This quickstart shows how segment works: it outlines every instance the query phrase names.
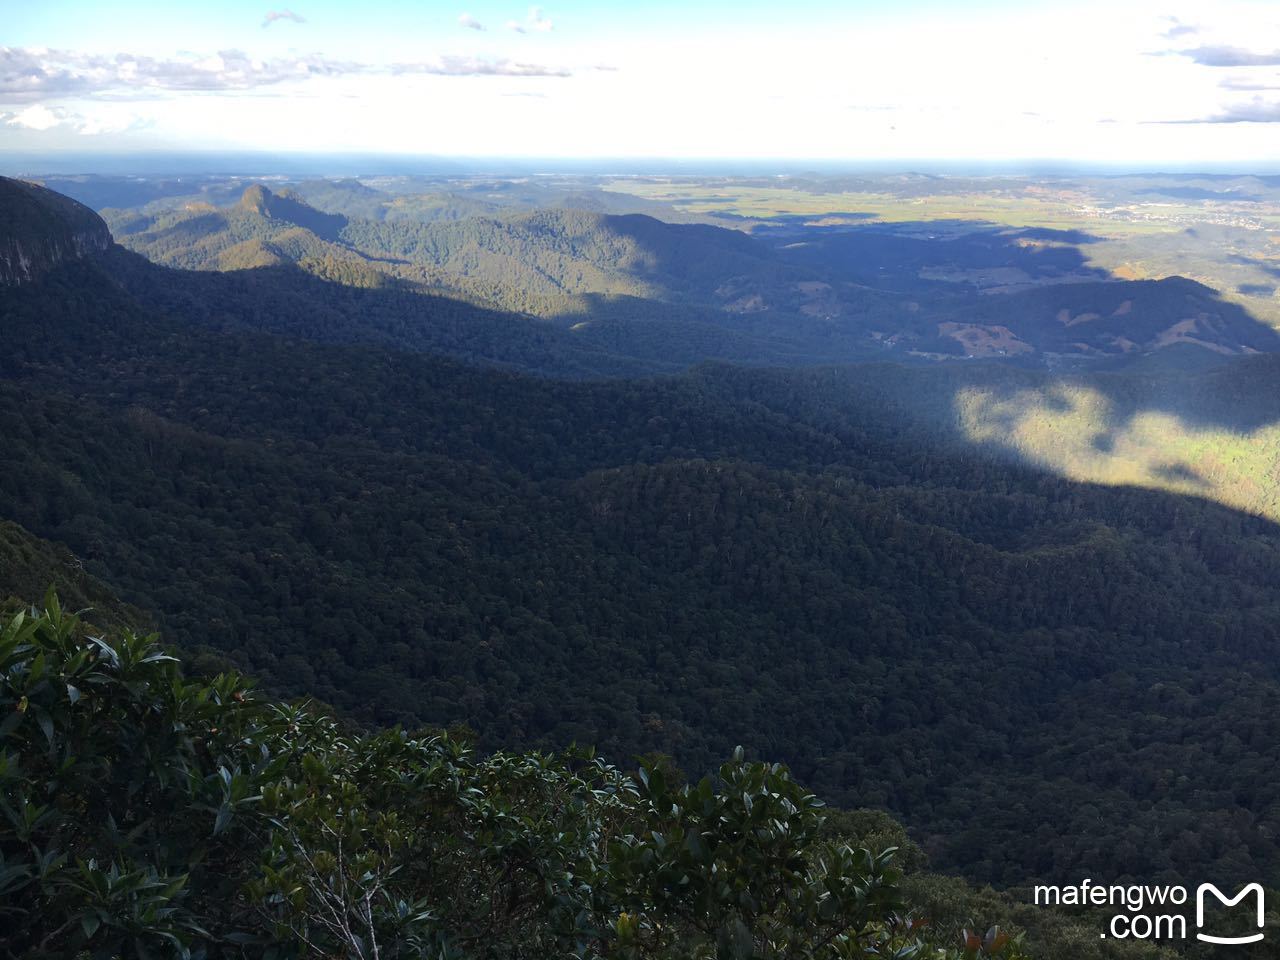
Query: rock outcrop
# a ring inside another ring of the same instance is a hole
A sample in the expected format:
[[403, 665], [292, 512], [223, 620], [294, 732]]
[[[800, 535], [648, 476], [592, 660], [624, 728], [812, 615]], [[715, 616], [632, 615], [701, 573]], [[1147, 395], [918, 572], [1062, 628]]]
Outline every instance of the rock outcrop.
[[109, 248], [113, 241], [107, 225], [94, 211], [67, 197], [30, 182], [0, 177], [0, 287], [18, 285], [34, 281], [61, 263], [86, 257]]

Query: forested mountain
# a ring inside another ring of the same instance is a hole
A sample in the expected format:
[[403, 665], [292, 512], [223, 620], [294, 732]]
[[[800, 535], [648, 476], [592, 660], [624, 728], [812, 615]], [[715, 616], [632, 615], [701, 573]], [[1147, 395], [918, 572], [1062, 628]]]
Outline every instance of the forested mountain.
[[563, 209], [482, 213], [465, 217], [380, 220], [321, 213], [292, 190], [276, 193], [254, 184], [235, 206], [219, 207], [198, 203], [154, 214], [110, 210], [110, 223], [124, 244], [158, 262], [186, 268], [233, 269], [335, 256], [378, 265], [380, 271], [403, 278], [481, 292], [495, 305], [550, 316], [572, 310], [581, 295], [651, 297], [695, 293], [700, 301], [715, 302], [714, 290], [727, 277], [750, 275], [771, 284], [779, 268], [770, 249], [737, 232], [699, 225], [679, 226], [637, 215], [617, 217], [590, 211]]
[[[635, 904], [641, 884], [633, 863], [606, 850], [587, 857], [574, 838], [604, 818], [630, 834], [636, 852], [652, 841], [635, 833], [647, 814], [650, 782], [668, 799], [700, 796], [664, 758], [648, 758], [641, 776], [568, 754], [476, 755], [458, 726], [412, 741], [400, 735], [351, 734], [349, 720], [337, 727], [310, 705], [300, 710], [252, 697], [252, 679], [221, 675], [227, 662], [178, 644], [187, 678], [153, 642], [133, 635], [149, 626], [145, 614], [122, 603], [65, 548], [34, 537], [13, 523], [0, 522], [0, 582], [16, 594], [0, 605], [0, 656], [4, 665], [0, 707], [28, 721], [5, 726], [6, 751], [18, 763], [0, 772], [8, 800], [33, 806], [52, 798], [65, 810], [76, 797], [93, 816], [78, 818], [74, 839], [67, 840], [68, 817], [43, 816], [21, 833], [0, 825], [0, 847], [6, 859], [5, 909], [29, 918], [20, 936], [11, 931], [3, 944], [10, 956], [39, 943], [45, 951], [168, 948], [174, 940], [216, 956], [269, 945], [289, 950], [300, 938], [338, 938], [318, 899], [290, 906], [286, 927], [263, 926], [261, 908], [275, 881], [256, 875], [260, 825], [279, 810], [260, 807], [259, 791], [291, 789], [280, 750], [307, 754], [306, 769], [357, 788], [361, 797], [347, 815], [385, 815], [416, 794], [398, 799], [386, 793], [391, 747], [410, 766], [426, 761], [481, 794], [472, 814], [512, 812], [549, 796], [587, 799], [551, 836], [516, 829], [507, 839], [538, 844], [544, 868], [566, 863], [612, 891], [579, 919], [576, 933], [596, 938], [595, 954], [686, 956], [698, 934], [676, 926], [665, 939], [643, 931], [640, 943], [615, 942], [622, 929], [607, 929], [620, 896]], [[849, 901], [828, 923], [848, 924], [861, 942], [921, 950], [932, 960], [961, 956], [1082, 960], [1118, 955], [1138, 960], [1174, 955], [1137, 941], [1108, 953], [1093, 933], [1099, 918], [1074, 918], [929, 871], [927, 857], [902, 827], [882, 812], [822, 810], [782, 771], [735, 760], [719, 770], [720, 782], [745, 787], [758, 806], [782, 795], [801, 801], [781, 838], [738, 854], [752, 886], [795, 856], [814, 861], [851, 847], [844, 880], [856, 898], [873, 876], [883, 885], [883, 912], [865, 916]], [[379, 916], [373, 925], [385, 951], [428, 935], [446, 942], [475, 935], [468, 899], [489, 874], [481, 859], [502, 854], [501, 842], [483, 831], [469, 832], [465, 804], [433, 835], [434, 821], [414, 811], [401, 862], [387, 858], [354, 890], [374, 892]], [[500, 921], [486, 932], [488, 953], [516, 950], [522, 940], [557, 937], [554, 900], [533, 913], [507, 915], [498, 897], [485, 904]], [[442, 885], [403, 871], [406, 862], [462, 830], [468, 832], [449, 880]], [[763, 904], [745, 918], [754, 937], [822, 938], [813, 922]], [[125, 797], [147, 797], [166, 813], [123, 838], [111, 827]], [[426, 896], [434, 908], [410, 918], [391, 909], [387, 891]], [[30, 775], [48, 764], [46, 718], [56, 746], [73, 759], [42, 782]], [[165, 718], [225, 735], [214, 747], [201, 735], [173, 742]], [[181, 766], [186, 774], [175, 783], [144, 771], [133, 762], [140, 751], [154, 764]], [[280, 826], [313, 857], [326, 847], [323, 837]], [[717, 799], [725, 830], [733, 830], [738, 795], [727, 790]], [[79, 858], [37, 871], [38, 858], [59, 855], [61, 843]], [[36, 596], [41, 584], [51, 593], [27, 615], [17, 597]], [[416, 788], [446, 803], [452, 794], [436, 780]], [[340, 810], [294, 807], [311, 822]], [[95, 642], [101, 637], [113, 656], [84, 657]], [[881, 865], [860, 873], [860, 847]], [[352, 770], [347, 760], [365, 755], [378, 761]], [[695, 856], [678, 865], [688, 872], [705, 869]], [[96, 694], [95, 707], [77, 708], [84, 696]], [[705, 856], [722, 857], [708, 836]], [[612, 804], [604, 800], [616, 786], [624, 791]], [[688, 909], [679, 899], [658, 909]], [[137, 725], [138, 710], [155, 722]], [[212, 837], [198, 827], [212, 822]]]
[[[1074, 287], [1087, 319], [1066, 329], [1055, 319], [1060, 286], [981, 300], [1015, 310], [1007, 319], [1011, 331], [1038, 322], [1064, 329], [1126, 330], [1131, 343], [1161, 341], [1169, 315], [1193, 316], [1165, 345], [1068, 372], [1014, 363], [858, 366], [853, 373], [760, 373], [770, 398], [795, 395], [804, 419], [857, 415], [850, 406], [879, 397], [893, 405], [895, 418], [909, 417], [940, 436], [960, 435], [996, 453], [1046, 466], [1076, 479], [1130, 484], [1189, 493], [1280, 520], [1276, 486], [1268, 480], [1280, 442], [1273, 384], [1277, 375], [1273, 353], [1232, 358], [1222, 351], [1219, 334], [1265, 348], [1273, 334], [1194, 283], [1173, 279]], [[567, 328], [433, 294], [348, 260], [311, 261], [305, 270], [291, 265], [224, 272], [159, 272], [137, 257], [115, 249], [108, 254], [108, 269], [134, 299], [152, 309], [217, 329], [246, 329], [317, 340], [364, 343], [435, 353], [554, 376], [623, 376], [677, 371], [711, 358], [758, 365], [762, 359], [812, 366], [820, 356], [796, 341], [725, 327], [713, 318], [714, 310], [670, 301], [627, 298], [608, 302], [603, 315]], [[835, 349], [859, 350], [855, 336], [828, 331], [824, 339]]]
[[1086, 264], [1076, 247], [1089, 239], [1068, 231], [1002, 230], [979, 224], [963, 226], [945, 243], [888, 232], [879, 227], [842, 229], [796, 226], [764, 228], [756, 236], [707, 224], [670, 224], [639, 214], [624, 215], [560, 208], [482, 212], [470, 216], [381, 219], [321, 213], [291, 189], [277, 193], [255, 184], [231, 207], [200, 203], [158, 211], [107, 211], [119, 241], [159, 264], [205, 270], [238, 270], [296, 264], [305, 272], [360, 285], [445, 294], [547, 320], [595, 349], [622, 354], [653, 369], [710, 359], [781, 366], [890, 357], [915, 362], [997, 357], [1039, 367], [1129, 361], [1175, 346], [1191, 345], [1219, 356], [1273, 350], [1280, 346], [1276, 333], [1199, 283], [1182, 278], [1120, 283]]
[[[208, 319], [264, 311], [259, 288], [216, 275], [201, 290], [206, 318], [185, 316], [191, 299], [169, 299], [185, 278], [112, 253], [6, 292], [3, 305], [7, 342], [0, 416], [13, 466], [0, 479], [7, 517], [74, 550], [87, 566], [193, 649], [228, 657], [285, 694], [308, 692], [365, 721], [472, 725], [487, 746], [591, 742], [615, 757], [657, 749], [700, 771], [739, 741], [789, 763], [828, 800], [898, 812], [941, 865], [1001, 883], [1105, 869], [1112, 876], [1176, 877], [1207, 868], [1223, 879], [1264, 874], [1279, 860], [1270, 824], [1280, 803], [1272, 784], [1280, 690], [1275, 665], [1280, 543], [1270, 522], [1183, 497], [1082, 485], [977, 452], [915, 397], [923, 380], [890, 365], [794, 374], [708, 366], [674, 378], [593, 382], [541, 380], [373, 346], [287, 339]], [[344, 285], [309, 277], [296, 302], [325, 305], [353, 294]]]
[[[697, 339], [698, 307], [636, 296], [615, 343], [598, 336], [606, 321], [575, 328], [437, 295], [350, 253], [338, 220], [313, 220], [298, 199], [258, 191], [218, 217], [219, 228], [302, 233], [331, 252], [246, 270], [192, 271], [160, 267], [127, 250], [82, 245], [29, 280], [0, 287], [0, 433], [6, 441], [0, 500], [0, 526], [0, 598], [30, 600], [52, 582], [73, 603], [108, 610], [99, 623], [113, 630], [155, 622], [202, 674], [230, 664], [258, 676], [273, 696], [312, 696], [357, 724], [469, 728], [481, 752], [593, 745], [625, 765], [640, 755], [664, 754], [697, 778], [743, 742], [837, 805], [891, 811], [937, 867], [1003, 886], [1089, 874], [1154, 882], [1245, 881], [1275, 873], [1280, 789], [1271, 774], [1280, 760], [1280, 517], [1265, 472], [1277, 447], [1276, 356], [1231, 358], [1185, 341], [1118, 368], [1071, 374], [998, 363], [768, 367], [699, 362], [731, 344], [750, 363], [760, 343], [796, 347], [708, 322]], [[1100, 283], [1083, 304], [1103, 329], [1127, 316], [1158, 339], [1160, 310], [1210, 302], [1196, 285]], [[669, 265], [634, 263], [696, 300], [707, 292], [697, 259], [710, 248], [736, 269], [792, 269], [747, 236], [681, 233], [693, 246]], [[516, 243], [543, 229], [550, 245], [601, 262], [655, 245], [648, 221], [629, 221], [636, 247], [599, 247], [563, 226], [597, 222], [577, 212], [525, 216]], [[52, 205], [9, 229], [21, 241], [30, 224], [92, 224], [73, 206]], [[1047, 316], [1059, 286], [1003, 299]], [[1182, 494], [1084, 483], [1071, 468], [1103, 480], [1175, 488]], [[1061, 934], [1073, 958], [1090, 956], [1077, 929]], [[991, 920], [1014, 916], [1008, 901], [985, 900]], [[635, 349], [642, 324], [658, 328], [647, 353]]]

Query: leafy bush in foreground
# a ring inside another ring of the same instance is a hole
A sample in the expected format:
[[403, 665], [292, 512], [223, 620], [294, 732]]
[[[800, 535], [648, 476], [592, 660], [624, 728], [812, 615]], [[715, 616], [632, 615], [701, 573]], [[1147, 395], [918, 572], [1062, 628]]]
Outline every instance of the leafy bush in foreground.
[[800, 958], [1020, 956], [1018, 945], [1000, 930], [971, 935], [953, 951], [921, 943], [922, 925], [904, 914], [893, 851], [854, 850], [825, 836], [820, 804], [779, 766], [746, 761], [740, 750], [714, 780], [674, 787], [659, 764], [646, 765], [635, 778], [586, 754], [477, 754], [448, 734], [358, 733], [308, 708], [255, 699], [238, 675], [190, 681], [151, 636], [93, 637], [49, 595], [43, 609], [17, 615], [0, 632], [0, 923], [5, 957], [130, 956], [428, 958]]

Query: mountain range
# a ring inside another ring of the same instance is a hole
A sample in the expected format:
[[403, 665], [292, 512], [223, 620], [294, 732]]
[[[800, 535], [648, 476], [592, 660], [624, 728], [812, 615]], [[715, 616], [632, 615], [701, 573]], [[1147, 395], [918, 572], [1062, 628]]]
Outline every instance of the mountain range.
[[1204, 285], [1180, 277], [1121, 284], [1086, 265], [1071, 231], [1009, 230], [973, 225], [944, 244], [877, 228], [780, 230], [753, 235], [705, 224], [666, 223], [641, 214], [619, 215], [556, 207], [491, 213], [454, 219], [375, 220], [319, 211], [291, 189], [278, 193], [254, 184], [230, 207], [194, 202], [177, 209], [108, 211], [108, 223], [122, 244], [158, 263], [185, 269], [232, 271], [288, 265], [349, 284], [437, 293], [501, 311], [538, 317], [590, 349], [626, 355], [656, 373], [708, 358], [758, 364], [793, 365], [889, 358], [909, 362], [994, 358], [1049, 368], [1127, 362], [1182, 343], [1226, 356], [1275, 350], [1276, 333]]
[[[997, 294], [903, 275], [864, 284], [879, 267], [712, 227], [558, 209], [406, 227], [316, 210], [299, 197], [251, 187], [234, 207], [108, 219], [133, 251], [114, 245], [102, 218], [76, 203], [24, 182], [0, 180], [0, 249], [22, 252], [0, 281], [0, 415], [9, 466], [0, 477], [0, 597], [28, 603], [54, 583], [69, 603], [100, 609], [102, 626], [157, 626], [196, 671], [246, 669], [278, 697], [312, 696], [358, 725], [467, 728], [484, 750], [592, 744], [611, 757], [661, 756], [699, 776], [739, 744], [788, 766], [832, 804], [889, 811], [937, 867], [1014, 892], [1037, 880], [1089, 874], [1187, 884], [1206, 874], [1226, 883], [1270, 876], [1280, 863], [1274, 769], [1280, 758], [1280, 537], [1273, 471], [1280, 364], [1266, 329], [1191, 280], [1058, 282]], [[1035, 348], [968, 360], [909, 356], [880, 345], [858, 364], [819, 363], [861, 355], [861, 319], [738, 307], [736, 276], [771, 291], [824, 282], [882, 310], [994, 331]], [[476, 270], [504, 290], [536, 275], [592, 306], [580, 317], [515, 310], [422, 277]], [[1079, 336], [1105, 354], [1084, 366], [1047, 364]], [[237, 266], [225, 257], [270, 250], [271, 263]]]

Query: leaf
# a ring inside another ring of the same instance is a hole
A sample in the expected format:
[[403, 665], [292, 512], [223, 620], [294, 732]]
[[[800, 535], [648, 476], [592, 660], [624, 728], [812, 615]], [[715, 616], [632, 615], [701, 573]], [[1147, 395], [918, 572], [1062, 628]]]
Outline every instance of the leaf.
[[99, 637], [90, 637], [86, 638], [92, 643], [103, 653], [113, 666], [118, 668], [120, 664], [120, 660], [118, 652], [109, 644]]
[[94, 934], [101, 924], [101, 918], [96, 914], [87, 914], [81, 917], [81, 927], [84, 933], [86, 939], [92, 938]]
[[1008, 943], [1009, 939], [1008, 933], [1001, 931], [998, 925], [990, 928], [987, 932], [983, 940], [983, 948], [988, 952], [994, 952], [998, 951]]
[[43, 709], [37, 708], [36, 715], [37, 722], [49, 743], [52, 748], [54, 742], [54, 726], [52, 717]]
[[61, 619], [61, 610], [55, 589], [51, 584], [47, 591], [44, 600], [44, 606], [50, 617], [55, 623]]
[[215, 819], [215, 823], [212, 832], [212, 836], [216, 836], [225, 830], [231, 819], [233, 811], [230, 805], [224, 803], [219, 809]]

